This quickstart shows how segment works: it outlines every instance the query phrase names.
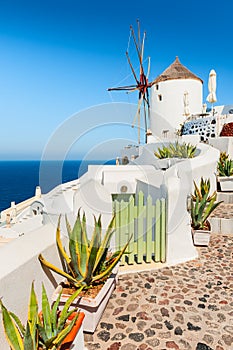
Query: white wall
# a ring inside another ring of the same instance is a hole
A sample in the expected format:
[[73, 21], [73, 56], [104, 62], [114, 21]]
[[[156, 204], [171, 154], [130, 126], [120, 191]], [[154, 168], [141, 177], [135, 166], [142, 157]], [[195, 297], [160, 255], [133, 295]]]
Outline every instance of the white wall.
[[165, 172], [165, 183], [167, 187], [168, 197], [168, 262], [173, 264], [193, 258], [194, 258], [198, 255], [193, 246], [190, 229], [190, 216], [187, 211], [187, 196], [194, 191], [193, 179], [199, 185], [202, 175], [205, 179], [210, 178], [210, 193], [216, 190], [216, 178], [215, 174], [216, 170], [216, 165], [219, 155], [219, 151], [211, 146], [203, 144], [198, 144], [198, 148], [200, 152], [197, 157], [176, 164]]
[[220, 137], [211, 139], [209, 139], [209, 144], [216, 148], [220, 151], [223, 152], [227, 152], [225, 153], [229, 154], [229, 158], [233, 159], [233, 137]]
[[[0, 247], [0, 296], [7, 308], [21, 318], [24, 323], [27, 317], [27, 311], [31, 286], [32, 281], [35, 280], [35, 289], [38, 297], [38, 301], [41, 300], [41, 281], [45, 284], [46, 290], [49, 297], [51, 296], [54, 289], [53, 282], [55, 286], [57, 280], [59, 283], [62, 278], [54, 274], [55, 279], [49, 281], [49, 279], [42, 268], [38, 258], [39, 253], [43, 253], [44, 257], [58, 266], [61, 267], [60, 261], [55, 242], [55, 226], [48, 224], [37, 230], [24, 236], [18, 238]], [[2, 325], [2, 320], [0, 315], [0, 350], [9, 350], [5, 337]]]
[[[162, 137], [162, 130], [169, 130], [169, 137], [173, 137], [175, 130], [180, 128], [180, 124], [184, 122], [186, 118], [184, 115], [184, 92], [188, 91], [189, 107], [190, 113], [193, 114], [201, 113], [202, 109], [203, 98], [202, 85], [201, 81], [192, 79], [178, 79], [174, 80], [169, 80], [156, 84], [152, 86], [151, 99], [151, 110], [150, 127], [153, 134], [154, 135], [160, 138]], [[163, 96], [162, 97], [162, 101], [159, 101], [159, 95]], [[157, 91], [156, 86], [158, 85], [159, 89]]]

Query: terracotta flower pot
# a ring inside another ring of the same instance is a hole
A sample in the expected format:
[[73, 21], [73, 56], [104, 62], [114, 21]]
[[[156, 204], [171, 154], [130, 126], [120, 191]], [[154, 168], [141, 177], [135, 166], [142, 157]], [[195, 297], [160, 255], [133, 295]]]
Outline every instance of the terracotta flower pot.
[[[82, 325], [85, 314], [82, 312], [80, 312], [77, 320], [74, 326], [70, 332], [63, 341], [61, 346], [60, 349], [61, 350], [67, 350], [71, 349], [71, 347], [74, 341], [76, 336], [80, 329]], [[74, 312], [73, 314], [69, 316], [68, 320], [70, 321], [78, 314]], [[81, 346], [78, 348], [81, 349]]]
[[[84, 312], [79, 312], [79, 315], [74, 325], [74, 326], [68, 335], [67, 335], [58, 349], [59, 350], [68, 350], [72, 349], [83, 350], [84, 348], [83, 329], [83, 320], [85, 316]], [[77, 312], [73, 312], [68, 318], [67, 324], [68, 323], [70, 323], [77, 314]], [[39, 318], [41, 319], [43, 318], [42, 310], [39, 314]], [[77, 347], [75, 347], [74, 342], [77, 343]], [[38, 350], [42, 350], [39, 346]]]

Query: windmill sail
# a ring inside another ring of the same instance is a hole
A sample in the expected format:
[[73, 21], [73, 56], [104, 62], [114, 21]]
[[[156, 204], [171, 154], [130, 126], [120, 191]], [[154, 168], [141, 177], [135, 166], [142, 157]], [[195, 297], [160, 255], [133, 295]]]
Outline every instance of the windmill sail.
[[133, 75], [136, 83], [133, 85], [124, 86], [118, 87], [108, 88], [108, 91], [126, 91], [127, 93], [135, 91], [139, 91], [137, 111], [132, 125], [133, 127], [138, 119], [138, 143], [140, 143], [140, 128], [141, 124], [140, 119], [143, 109], [144, 118], [145, 134], [145, 142], [147, 142], [146, 135], [149, 116], [150, 111], [149, 94], [149, 89], [155, 82], [148, 82], [148, 80], [150, 69], [150, 58], [148, 58], [148, 63], [147, 74], [145, 75], [143, 66], [144, 48], [145, 41], [146, 35], [145, 31], [141, 41], [140, 24], [137, 20], [138, 28], [138, 37], [137, 39], [134, 30], [132, 26], [130, 26], [130, 32], [133, 38], [134, 43], [138, 57], [140, 66], [140, 75], [138, 79], [135, 71], [131, 62], [128, 51], [126, 52], [126, 56]]

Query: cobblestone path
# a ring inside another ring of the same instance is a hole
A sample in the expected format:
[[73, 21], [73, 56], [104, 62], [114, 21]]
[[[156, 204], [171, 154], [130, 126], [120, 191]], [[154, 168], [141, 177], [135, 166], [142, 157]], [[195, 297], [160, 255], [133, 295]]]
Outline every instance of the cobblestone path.
[[102, 349], [106, 350], [165, 350], [169, 349], [182, 350], [233, 350], [233, 235], [215, 235], [211, 236], [210, 247], [199, 249], [200, 255], [198, 259], [171, 267], [166, 267], [151, 271], [120, 275], [117, 287], [111, 298], [94, 335], [85, 334], [85, 344], [88, 350]]

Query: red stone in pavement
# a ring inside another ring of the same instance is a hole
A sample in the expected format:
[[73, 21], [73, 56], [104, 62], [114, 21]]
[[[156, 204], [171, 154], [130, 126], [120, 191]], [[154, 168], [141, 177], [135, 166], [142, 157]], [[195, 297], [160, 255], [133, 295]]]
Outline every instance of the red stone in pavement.
[[166, 343], [166, 347], [169, 349], [174, 349], [179, 350], [179, 346], [173, 341], [167, 341]]
[[109, 348], [108, 346], [107, 350], [119, 350], [121, 346], [121, 343], [120, 342], [117, 342], [113, 343]]
[[169, 300], [167, 299], [163, 299], [165, 300], [160, 300], [158, 303], [158, 305], [169, 305]]

